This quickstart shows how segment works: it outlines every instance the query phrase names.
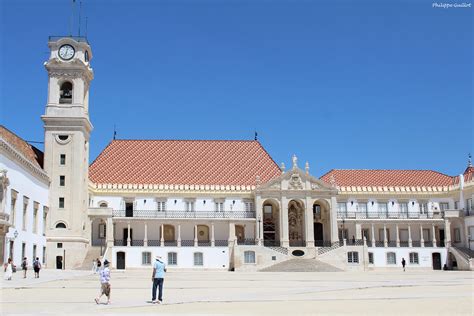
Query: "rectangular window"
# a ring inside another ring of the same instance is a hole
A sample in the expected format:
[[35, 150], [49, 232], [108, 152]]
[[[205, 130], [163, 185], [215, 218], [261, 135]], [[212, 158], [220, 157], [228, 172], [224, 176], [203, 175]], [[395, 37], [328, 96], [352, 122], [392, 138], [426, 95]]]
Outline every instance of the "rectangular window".
[[27, 211], [29, 200], [29, 198], [25, 196], [23, 196], [23, 212], [22, 225], [22, 229], [26, 231], [27, 229]]
[[163, 212], [166, 211], [166, 202], [164, 201], [157, 201], [157, 209], [159, 212]]
[[142, 265], [151, 265], [151, 252], [142, 252]]
[[37, 256], [37, 245], [33, 245], [33, 253], [32, 260], [35, 260]]
[[254, 205], [253, 201], [245, 201], [244, 204], [244, 210], [247, 212], [253, 212], [254, 210]]
[[388, 210], [388, 208], [387, 203], [379, 202], [378, 205], [378, 210], [379, 214], [386, 214]]
[[459, 201], [455, 201], [454, 206], [454, 207], [457, 211], [459, 208]]
[[467, 199], [466, 202], [466, 210], [474, 210], [474, 206], [472, 202], [472, 199]]
[[461, 242], [461, 233], [459, 228], [455, 228], [454, 231], [454, 240], [456, 243]]
[[359, 261], [358, 252], [349, 252], [347, 253], [348, 257], [347, 262], [350, 263], [359, 263]]
[[374, 264], [374, 256], [372, 252], [369, 252], [368, 255], [369, 264]]
[[43, 247], [42, 260], [43, 266], [46, 262], [46, 247]]
[[198, 253], [194, 253], [194, 265], [197, 266], [203, 266], [203, 253], [197, 252]]
[[394, 252], [390, 252], [386, 254], [387, 260], [387, 264], [396, 264], [396, 254]]
[[448, 210], [449, 208], [449, 203], [445, 202], [440, 202], [442, 203], [439, 203], [440, 210], [443, 211]]
[[64, 197], [60, 197], [59, 200], [59, 208], [62, 208], [60, 209], [64, 208], [64, 204], [65, 200], [64, 202]]
[[171, 253], [168, 253], [168, 265], [177, 265], [177, 253], [173, 252], [169, 252]]
[[34, 201], [33, 218], [33, 225], [32, 229], [33, 233], [37, 233], [38, 215], [39, 203], [35, 202]]
[[22, 243], [22, 254], [21, 258], [23, 261], [23, 259], [26, 255], [26, 244], [24, 243]]
[[43, 209], [43, 236], [44, 236], [46, 231], [47, 225], [46, 226], [47, 220], [47, 216], [49, 209], [48, 207], [44, 206]]
[[341, 202], [337, 203], [337, 212], [339, 213], [346, 214], [347, 212], [347, 204], [344, 202]]
[[418, 253], [413, 252], [415, 253], [410, 253], [409, 256], [409, 260], [410, 264], [419, 264], [419, 260]]
[[367, 203], [363, 203], [359, 202], [358, 205], [358, 211], [361, 213], [367, 213]]
[[61, 175], [59, 181], [59, 185], [61, 186], [65, 186], [65, 176], [63, 175]]
[[218, 212], [224, 212], [224, 202], [215, 202], [215, 211]]
[[400, 203], [399, 204], [400, 213], [405, 214], [409, 213], [408, 212], [408, 203], [404, 202]]
[[249, 264], [254, 264], [255, 262], [255, 252], [253, 251], [245, 251], [244, 254], [244, 263]]
[[106, 235], [106, 224], [99, 224], [99, 238], [101, 239], [105, 239]]
[[431, 229], [427, 229], [425, 228], [421, 231], [423, 231], [423, 240], [426, 241], [431, 241]]
[[65, 154], [61, 154], [60, 157], [60, 165], [65, 165], [66, 163], [66, 156]]
[[348, 237], [348, 229], [339, 229], [338, 232], [339, 239], [341, 240], [345, 238], [346, 240]]
[[16, 225], [15, 221], [16, 217], [15, 218], [16, 212], [16, 208], [17, 194], [19, 193], [12, 189], [11, 192], [11, 214], [10, 212], [11, 217], [11, 221], [12, 227], [15, 227]]
[[185, 204], [185, 211], [188, 212], [193, 212], [194, 210], [194, 202], [192, 201], [186, 201]]
[[428, 212], [428, 203], [426, 202], [420, 202], [419, 207], [420, 214], [427, 214]]
[[63, 244], [61, 243], [57, 243], [57, 248], [63, 248]]

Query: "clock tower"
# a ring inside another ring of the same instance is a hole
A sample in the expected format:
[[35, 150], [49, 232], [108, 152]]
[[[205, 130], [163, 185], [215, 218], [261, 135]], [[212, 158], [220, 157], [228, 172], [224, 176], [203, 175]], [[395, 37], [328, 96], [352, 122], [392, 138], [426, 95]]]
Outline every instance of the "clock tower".
[[89, 89], [90, 83], [93, 78], [93, 71], [90, 64], [92, 57], [91, 49], [85, 37], [50, 37], [48, 44], [50, 51], [49, 59], [44, 64], [48, 74], [48, 95], [45, 113], [42, 117], [45, 133], [44, 168], [50, 178], [49, 212], [47, 216], [46, 234], [47, 240], [47, 263], [48, 267], [72, 269], [81, 265], [87, 252], [89, 244], [90, 226], [87, 215], [88, 197], [89, 140], [92, 127], [89, 117]]

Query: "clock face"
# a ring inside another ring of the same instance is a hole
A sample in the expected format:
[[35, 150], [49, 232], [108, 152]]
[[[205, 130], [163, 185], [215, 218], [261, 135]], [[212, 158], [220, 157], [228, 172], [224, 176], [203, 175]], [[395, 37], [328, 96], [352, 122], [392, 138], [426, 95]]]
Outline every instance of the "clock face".
[[59, 50], [59, 57], [64, 60], [68, 60], [72, 59], [75, 53], [75, 52], [74, 48], [70, 45], [66, 44], [66, 45], [61, 46]]

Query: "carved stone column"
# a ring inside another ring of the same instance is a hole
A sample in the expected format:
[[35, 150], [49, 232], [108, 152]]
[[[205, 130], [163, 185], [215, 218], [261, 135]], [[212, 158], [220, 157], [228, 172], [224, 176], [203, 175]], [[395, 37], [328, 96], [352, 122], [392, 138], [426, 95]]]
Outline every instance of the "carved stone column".
[[424, 226], [420, 225], [420, 246], [422, 247], [426, 246], [424, 244], [423, 231], [423, 227]]
[[305, 202], [306, 202], [305, 215], [305, 231], [306, 247], [313, 247], [315, 246], [314, 241], [314, 221], [313, 212], [312, 205], [313, 207], [312, 199], [308, 197], [306, 197]]
[[387, 232], [386, 228], [386, 224], [385, 223], [383, 227], [384, 243], [384, 247], [388, 247]]
[[339, 240], [338, 236], [337, 211], [337, 201], [336, 197], [331, 197], [330, 210], [330, 216], [331, 236], [331, 243], [337, 242]]
[[434, 224], [432, 224], [432, 231], [433, 239], [432, 237], [433, 243], [433, 247], [437, 247], [436, 233]]
[[130, 247], [131, 245], [130, 230], [130, 222], [127, 222], [127, 247]]
[[399, 227], [397, 222], [396, 227], [396, 247], [400, 247], [400, 243], [399, 232]]
[[211, 223], [211, 247], [215, 247], [215, 232], [214, 223]]
[[412, 247], [412, 242], [411, 229], [411, 225], [408, 225], [408, 246], [411, 247]]
[[147, 221], [145, 221], [144, 224], [144, 238], [143, 242], [145, 248], [146, 247], [148, 246], [147, 229]]
[[282, 197], [281, 202], [281, 212], [280, 210], [281, 218], [280, 237], [281, 247], [289, 247], [289, 238], [288, 207], [288, 200], [286, 197]]
[[195, 225], [194, 228], [194, 247], [198, 247], [198, 232], [197, 225]]
[[163, 247], [164, 247], [164, 224], [161, 224], [160, 228], [161, 232], [160, 241], [160, 246]]
[[181, 226], [182, 225], [178, 224], [178, 232], [177, 243], [177, 247], [181, 247]]
[[371, 227], [372, 247], [373, 247], [377, 246], [374, 244], [376, 243], [375, 236], [375, 232], [374, 225], [372, 222]]
[[106, 234], [107, 246], [108, 248], [112, 248], [114, 245], [114, 228], [113, 221], [112, 217], [108, 217], [106, 221]]

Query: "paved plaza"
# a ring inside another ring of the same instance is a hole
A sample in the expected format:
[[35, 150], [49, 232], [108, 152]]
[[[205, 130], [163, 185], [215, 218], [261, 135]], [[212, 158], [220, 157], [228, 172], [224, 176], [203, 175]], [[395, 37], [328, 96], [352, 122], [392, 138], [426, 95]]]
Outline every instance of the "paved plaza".
[[146, 270], [112, 271], [112, 305], [96, 305], [93, 300], [99, 289], [98, 276], [88, 271], [69, 271], [43, 270], [40, 279], [34, 279], [31, 270], [27, 279], [22, 279], [21, 273], [16, 273], [12, 281], [2, 281], [1, 298], [1, 315], [28, 314], [123, 314], [157, 313], [161, 315], [201, 315], [210, 314], [233, 315], [307, 315], [342, 314], [363, 315], [473, 315], [473, 272], [448, 271], [425, 271], [343, 272], [299, 273], [255, 272], [249, 273], [216, 271], [171, 271], [166, 275], [164, 305], [151, 305], [151, 269]]

